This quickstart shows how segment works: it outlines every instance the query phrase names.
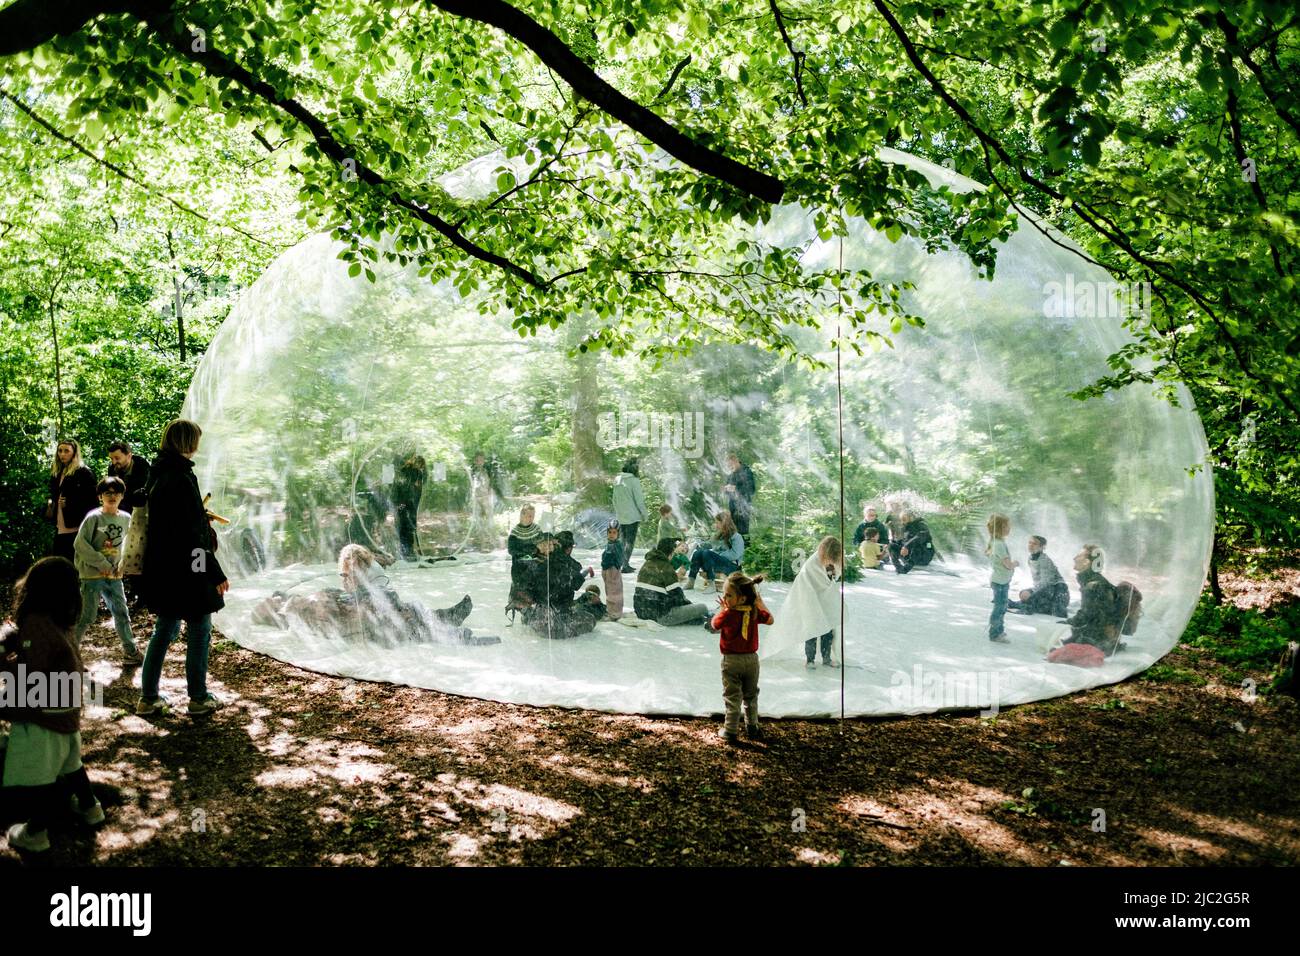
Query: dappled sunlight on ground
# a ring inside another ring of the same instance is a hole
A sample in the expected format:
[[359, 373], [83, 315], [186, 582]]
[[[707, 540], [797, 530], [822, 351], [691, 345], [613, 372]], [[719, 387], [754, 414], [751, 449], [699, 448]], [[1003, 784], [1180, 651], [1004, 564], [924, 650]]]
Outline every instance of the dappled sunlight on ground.
[[[727, 746], [716, 735], [721, 720], [607, 714], [509, 705], [308, 673], [225, 643], [214, 648], [212, 686], [229, 704], [213, 717], [195, 720], [184, 714], [183, 647], [169, 654], [163, 681], [178, 705], [170, 715], [145, 719], [131, 713], [139, 690], [122, 678], [105, 688], [105, 702], [83, 718], [83, 755], [109, 820], [97, 833], [67, 824], [53, 834], [53, 864], [176, 865], [594, 864], [599, 865], [850, 865], [899, 863], [1081, 865], [1294, 863], [1300, 860], [1297, 796], [1275, 783], [1300, 770], [1293, 743], [1300, 716], [1293, 702], [1254, 703], [1202, 685], [1135, 682], [1005, 711], [993, 719], [954, 715], [871, 721], [763, 720], [764, 740]], [[85, 651], [91, 667], [112, 667], [115, 637], [106, 630]], [[1092, 828], [1094, 810], [1105, 810], [1105, 831]], [[1177, 666], [1197, 669], [1198, 658], [1183, 656]]]

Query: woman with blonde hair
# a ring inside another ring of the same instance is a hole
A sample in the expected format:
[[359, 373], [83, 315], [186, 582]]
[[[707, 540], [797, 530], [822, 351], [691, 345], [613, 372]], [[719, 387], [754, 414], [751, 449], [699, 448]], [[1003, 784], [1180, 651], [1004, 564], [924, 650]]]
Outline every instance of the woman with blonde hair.
[[68, 438], [58, 442], [52, 463], [49, 484], [49, 498], [46, 508], [45, 518], [55, 525], [55, 536], [51, 554], [73, 560], [75, 540], [81, 524], [87, 513], [98, 505], [95, 475], [82, 461], [80, 446], [76, 440]]
[[719, 511], [715, 516], [715, 536], [706, 544], [702, 544], [696, 548], [691, 558], [687, 590], [696, 587], [697, 575], [704, 573], [704, 589], [714, 586], [713, 580], [716, 575], [716, 590], [722, 593], [726, 576], [740, 569], [745, 549], [745, 543], [735, 524], [729, 511]]
[[1010, 556], [1006, 539], [1010, 531], [1010, 520], [1006, 515], [995, 513], [989, 517], [986, 527], [990, 537], [984, 553], [989, 557], [991, 570], [990, 585], [993, 591], [993, 605], [988, 628], [988, 639], [997, 643], [1011, 643], [1005, 634], [1004, 621], [1008, 603], [1009, 588], [1013, 572], [1018, 565]]

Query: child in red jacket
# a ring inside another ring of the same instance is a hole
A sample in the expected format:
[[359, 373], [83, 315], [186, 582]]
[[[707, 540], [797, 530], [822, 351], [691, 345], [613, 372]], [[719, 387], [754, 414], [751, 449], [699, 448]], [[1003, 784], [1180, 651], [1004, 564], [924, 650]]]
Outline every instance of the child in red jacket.
[[728, 577], [720, 602], [721, 608], [710, 623], [711, 628], [720, 633], [721, 667], [725, 713], [725, 721], [719, 735], [730, 744], [738, 737], [742, 700], [748, 737], [760, 740], [762, 735], [758, 720], [757, 700], [759, 689], [758, 624], [770, 625], [774, 620], [758, 593], [756, 585], [764, 579], [761, 574], [751, 579], [741, 572], [734, 572]]

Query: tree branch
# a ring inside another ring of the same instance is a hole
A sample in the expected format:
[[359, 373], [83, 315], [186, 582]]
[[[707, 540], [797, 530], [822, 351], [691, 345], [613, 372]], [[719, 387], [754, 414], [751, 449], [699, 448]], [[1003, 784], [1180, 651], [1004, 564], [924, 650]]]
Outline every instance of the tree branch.
[[1265, 80], [1262, 70], [1240, 43], [1239, 33], [1237, 28], [1221, 10], [1216, 15], [1216, 22], [1224, 36], [1227, 50], [1241, 61], [1254, 75], [1262, 91], [1279, 116], [1300, 136], [1300, 118], [1283, 103], [1281, 99]]
[[[1071, 208], [1084, 222], [1135, 260], [1181, 291], [1210, 318], [1233, 353], [1243, 374], [1279, 399], [1293, 413], [1300, 415], [1300, 408], [1286, 392], [1252, 370], [1250, 359], [1241, 343], [1227, 328], [1203, 294], [1175, 274], [1166, 264], [1154, 259], [1137, 249], [1124, 233], [1085, 203], [1071, 200]], [[982, 128], [963, 104], [954, 97], [924, 62], [907, 32], [882, 0], [872, 0], [873, 5], [898, 39], [912, 65], [932, 89], [975, 135], [1027, 184], [1063, 203], [1067, 198], [1064, 194], [1028, 171], [1012, 157], [1001, 143]]]
[[652, 102], [657, 103], [667, 96], [681, 73], [692, 61], [692, 56], [688, 53], [684, 58], [677, 63], [671, 71], [666, 83], [656, 96]]
[[808, 101], [802, 83], [802, 77], [804, 59], [806, 55], [803, 51], [796, 50], [785, 25], [785, 20], [776, 0], [769, 0], [769, 4], [784, 43], [793, 58], [793, 68], [797, 94], [803, 106], [807, 109]]
[[768, 203], [780, 203], [786, 188], [780, 179], [745, 165], [694, 140], [653, 112], [627, 97], [605, 81], [552, 32], [526, 14], [502, 0], [428, 0], [432, 5], [454, 16], [481, 22], [501, 30], [526, 46], [570, 85], [574, 92], [633, 130], [643, 135], [687, 166], [727, 183], [742, 192]]
[[216, 223], [211, 218], [182, 202], [161, 192], [111, 161], [100, 157], [71, 137], [63, 133], [8, 91], [0, 90], [0, 97], [10, 102], [35, 123], [56, 139], [71, 146], [80, 153], [149, 194], [170, 204], [179, 210], [212, 225], [231, 229], [252, 241], [273, 248], [284, 248], [282, 244], [270, 242], [238, 226], [227, 223]]
[[[1249, 183], [1253, 195], [1260, 210], [1266, 213], [1270, 210], [1267, 199], [1258, 180], [1258, 168], [1251, 168], [1249, 175], [1246, 171], [1249, 160], [1244, 144], [1236, 91], [1232, 86], [1227, 85], [1226, 108], [1229, 120], [1230, 139], [1238, 168]], [[1285, 275], [1276, 243], [1268, 241], [1275, 272], [1280, 277]]]
[[101, 15], [128, 12], [139, 4], [128, 0], [65, 0], [59, 3], [48, 0], [17, 0], [0, 11], [0, 58], [33, 49], [56, 37], [77, 32], [90, 21]]
[[403, 195], [382, 176], [350, 153], [322, 120], [295, 99], [284, 95], [268, 83], [255, 77], [247, 68], [209, 47], [195, 51], [191, 36], [181, 22], [167, 15], [148, 14], [141, 18], [161, 41], [184, 58], [200, 63], [210, 75], [228, 78], [256, 97], [276, 107], [302, 124], [311, 134], [324, 155], [338, 163], [341, 171], [349, 162], [355, 166], [357, 179], [380, 192], [389, 201], [423, 222], [471, 257], [498, 267], [534, 287], [542, 287], [542, 280], [533, 272], [476, 244], [451, 224]]

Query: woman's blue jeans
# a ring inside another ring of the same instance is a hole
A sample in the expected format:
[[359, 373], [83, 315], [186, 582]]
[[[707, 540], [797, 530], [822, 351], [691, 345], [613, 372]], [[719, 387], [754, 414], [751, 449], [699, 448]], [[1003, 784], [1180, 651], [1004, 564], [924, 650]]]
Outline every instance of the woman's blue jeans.
[[[204, 701], [207, 696], [206, 680], [211, 636], [211, 614], [184, 619], [186, 630], [186, 673], [189, 698], [193, 701]], [[145, 655], [141, 676], [142, 698], [151, 702], [159, 698], [158, 686], [167, 649], [179, 634], [182, 618], [158, 615]]]

